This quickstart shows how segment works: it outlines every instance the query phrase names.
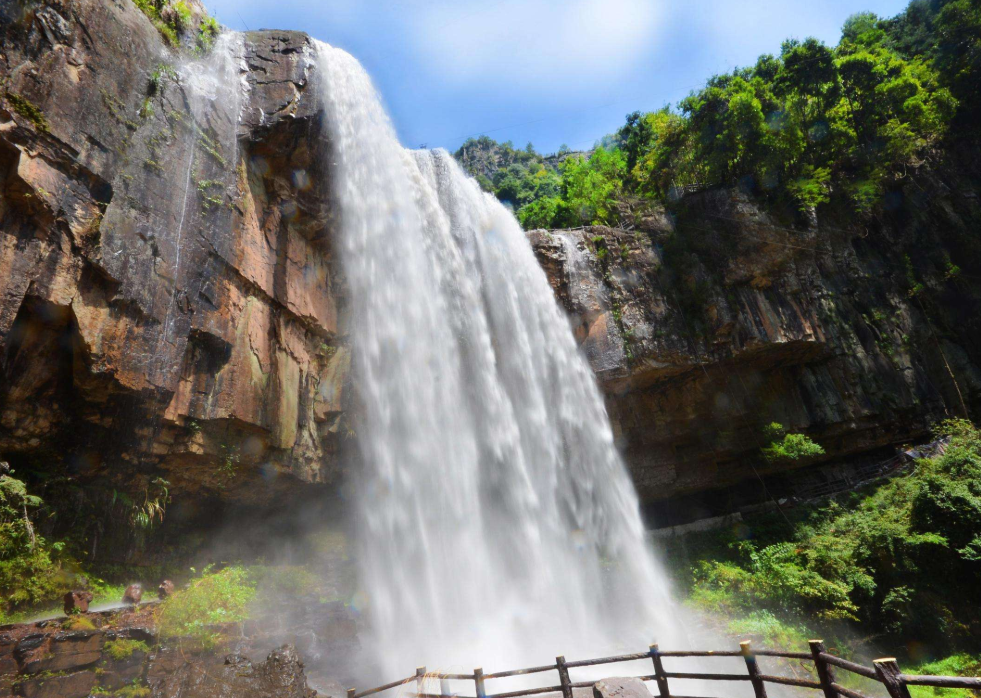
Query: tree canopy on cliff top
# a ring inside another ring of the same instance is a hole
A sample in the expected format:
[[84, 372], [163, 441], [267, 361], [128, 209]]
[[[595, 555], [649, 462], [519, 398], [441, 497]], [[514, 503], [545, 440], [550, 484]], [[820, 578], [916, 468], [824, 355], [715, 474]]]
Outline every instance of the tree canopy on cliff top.
[[686, 187], [740, 185], [764, 197], [791, 202], [806, 210], [841, 196], [860, 212], [878, 206], [890, 184], [911, 166], [931, 157], [946, 138], [976, 138], [981, 115], [981, 0], [915, 0], [896, 18], [882, 19], [871, 13], [855, 14], [846, 21], [839, 44], [832, 48], [812, 38], [785, 41], [778, 55], [761, 55], [755, 65], [712, 77], [676, 107], [628, 115], [625, 124], [591, 153], [550, 159], [538, 156], [530, 145], [522, 152], [486, 137], [468, 140], [455, 155], [482, 185], [513, 207], [525, 228], [627, 222], [634, 202], [673, 200]]

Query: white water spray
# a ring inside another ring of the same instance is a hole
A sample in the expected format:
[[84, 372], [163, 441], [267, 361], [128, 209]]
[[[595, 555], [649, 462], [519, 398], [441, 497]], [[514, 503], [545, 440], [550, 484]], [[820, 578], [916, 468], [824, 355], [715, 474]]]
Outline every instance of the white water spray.
[[335, 158], [331, 170], [339, 214], [339, 241], [351, 299], [351, 331], [365, 420], [357, 433], [366, 469], [358, 500], [364, 537], [361, 559], [375, 649], [389, 677], [406, 675], [417, 664], [447, 670], [483, 665], [490, 670], [550, 663], [560, 652], [572, 657], [598, 656], [615, 648], [641, 652], [655, 637], [665, 646], [682, 646], [664, 573], [645, 547], [635, 491], [617, 452], [601, 395], [526, 237], [511, 213], [468, 178], [445, 151], [410, 152], [402, 148], [370, 79], [355, 58], [321, 43], [315, 53]]

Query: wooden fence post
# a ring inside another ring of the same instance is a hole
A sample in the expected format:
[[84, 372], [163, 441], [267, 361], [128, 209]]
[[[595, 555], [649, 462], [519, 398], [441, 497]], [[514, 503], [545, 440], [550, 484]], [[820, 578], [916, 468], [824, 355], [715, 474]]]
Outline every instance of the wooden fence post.
[[757, 660], [751, 649], [751, 642], [747, 640], [740, 643], [740, 650], [744, 658], [756, 698], [767, 698], [766, 690], [764, 682], [760, 677], [761, 672], [758, 666]]
[[659, 695], [660, 698], [670, 698], [670, 695], [667, 678], [664, 671], [657, 643], [649, 645], [649, 653], [653, 663], [655, 671], [655, 679], [657, 683]]
[[573, 693], [569, 673], [564, 656], [558, 656], [556, 659], [556, 667], [558, 671], [563, 698], [573, 698]]
[[416, 687], [417, 691], [416, 692], [417, 696], [423, 694], [424, 690], [424, 677], [426, 673], [426, 666], [416, 667], [415, 677]]
[[451, 694], [450, 695], [449, 681], [444, 678], [440, 678], [440, 693], [444, 698], [448, 698]]
[[825, 647], [822, 640], [811, 640], [809, 643], [813, 659], [818, 675], [819, 681], [824, 692], [825, 698], [838, 698], [839, 694], [832, 686], [835, 681], [835, 675], [833, 667], [824, 660], [820, 658], [820, 654], [825, 652]]
[[900, 677], [901, 673], [895, 658], [883, 658], [872, 661], [878, 679], [883, 683], [891, 698], [910, 698], [910, 694], [907, 686]]
[[356, 689], [352, 688], [348, 689], [347, 690], [347, 698], [354, 698], [354, 697], [356, 693]]
[[486, 693], [482, 667], [479, 667], [474, 669], [474, 676], [476, 696], [478, 698], [486, 698]]

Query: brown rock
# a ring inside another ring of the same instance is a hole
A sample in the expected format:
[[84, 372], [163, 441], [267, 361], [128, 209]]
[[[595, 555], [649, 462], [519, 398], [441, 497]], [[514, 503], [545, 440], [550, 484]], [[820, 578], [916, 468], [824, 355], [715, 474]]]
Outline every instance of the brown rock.
[[593, 698], [652, 698], [652, 694], [641, 680], [635, 677], [618, 677], [604, 679], [593, 685]]
[[[189, 87], [165, 74], [148, 90], [147, 80], [162, 65], [175, 65], [152, 22], [132, 3], [77, 0], [29, 9], [0, 2], [0, 292], [0, 450], [30, 458], [54, 439], [84, 457], [72, 462], [76, 473], [132, 482], [130, 495], [139, 496], [154, 475], [164, 474], [176, 495], [207, 489], [227, 500], [269, 505], [311, 483], [327, 483], [339, 477], [340, 419], [349, 363], [341, 350], [339, 276], [326, 232], [330, 211], [319, 99], [304, 98], [312, 76], [310, 62], [301, 58], [311, 39], [299, 32], [250, 32], [245, 39], [244, 62], [250, 95], [237, 133], [231, 104], [218, 100], [191, 114]], [[185, 180], [190, 161], [194, 182], [211, 182], [210, 202], [193, 186], [190, 200], [163, 194]], [[215, 154], [201, 154], [199, 140], [184, 128], [193, 120], [215, 135]], [[214, 476], [226, 457], [226, 446], [239, 456], [233, 481]], [[10, 93], [36, 107], [43, 120], [24, 118], [4, 96]], [[126, 463], [156, 466], [160, 472], [131, 478]], [[193, 2], [193, 24], [202, 10]]]
[[10, 675], [16, 673], [19, 669], [17, 661], [14, 656], [14, 651], [17, 643], [11, 633], [0, 632], [0, 676]]
[[314, 698], [317, 693], [307, 686], [303, 665], [293, 647], [288, 645], [270, 653], [266, 661], [255, 664], [242, 656], [230, 655], [220, 664], [210, 663], [206, 658], [184, 663], [174, 670], [160, 673], [152, 673], [147, 677], [154, 694], [171, 698], [222, 698], [226, 696], [241, 698]]
[[71, 631], [54, 634], [44, 634], [28, 635], [18, 643], [14, 653], [20, 664], [22, 674], [31, 674], [77, 670], [91, 665], [100, 660], [105, 635], [100, 631]]
[[[673, 221], [652, 217], [644, 231], [628, 231], [598, 226], [569, 231], [531, 231], [528, 236], [559, 300], [570, 314], [574, 331], [603, 388], [614, 433], [643, 501], [673, 500], [683, 509], [679, 496], [716, 490], [727, 507], [757, 501], [760, 490], [757, 475], [784, 473], [804, 463], [760, 463], [761, 426], [773, 421], [807, 434], [825, 448], [827, 462], [927, 436], [930, 420], [940, 418], [945, 409], [958, 411], [959, 399], [930, 332], [931, 319], [881, 270], [902, 260], [888, 241], [851, 245], [867, 233], [858, 224], [833, 232], [819, 231], [813, 219], [793, 230], [740, 191], [714, 190], [688, 196]], [[978, 346], [965, 325], [965, 330], [944, 352], [960, 357], [952, 368], [962, 388], [969, 384], [977, 401], [981, 396], [981, 354], [969, 347]], [[945, 327], [967, 323], [954, 305], [936, 311], [946, 314]], [[944, 249], [943, 227], [939, 222], [925, 246]], [[981, 219], [981, 212], [961, 211], [958, 226]], [[815, 246], [835, 252], [815, 254]]]
[[173, 582], [169, 580], [163, 580], [158, 587], [158, 596], [160, 600], [163, 600], [170, 596], [174, 593], [175, 587]]
[[91, 592], [83, 590], [75, 590], [65, 594], [64, 599], [64, 611], [66, 615], [70, 615], [74, 613], [84, 613], [88, 612], [89, 606], [94, 597]]
[[70, 674], [45, 678], [29, 679], [15, 685], [16, 694], [25, 698], [86, 698], [97, 683], [97, 678], [94, 672], [88, 671], [83, 671]]
[[131, 585], [126, 588], [122, 601], [129, 604], [138, 605], [141, 601], [143, 593], [142, 585], [137, 583]]

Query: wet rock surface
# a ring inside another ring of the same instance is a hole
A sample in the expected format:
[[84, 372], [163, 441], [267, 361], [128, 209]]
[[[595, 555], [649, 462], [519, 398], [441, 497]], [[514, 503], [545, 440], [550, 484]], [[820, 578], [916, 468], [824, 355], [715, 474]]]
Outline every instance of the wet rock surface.
[[[110, 693], [131, 687], [148, 690], [153, 698], [310, 698], [318, 693], [307, 682], [330, 688], [351, 680], [348, 675], [358, 644], [356, 618], [341, 604], [325, 604], [313, 599], [295, 599], [289, 604], [257, 610], [257, 618], [238, 624], [216, 626], [220, 639], [214, 649], [204, 650], [196, 641], [179, 638], [158, 638], [153, 605], [100, 613], [78, 614], [59, 619], [0, 627], [0, 698], [10, 696], [64, 698], [84, 698], [93, 692]], [[89, 630], [65, 629], [79, 623], [93, 627]]]
[[632, 677], [615, 677], [601, 680], [594, 685], [592, 691], [593, 698], [651, 698], [652, 694], [642, 680]]
[[271, 652], [265, 661], [255, 663], [240, 655], [229, 655], [219, 664], [210, 664], [206, 662], [186, 662], [151, 685], [152, 696], [162, 698], [312, 698], [318, 694], [307, 686], [302, 663], [294, 648], [288, 645]]
[[[574, 330], [604, 389], [615, 432], [643, 500], [650, 501], [738, 485], [759, 491], [759, 476], [800, 465], [759, 459], [763, 426], [774, 421], [811, 436], [826, 449], [825, 463], [927, 438], [931, 422], [977, 409], [981, 398], [981, 327], [977, 320], [981, 287], [974, 278], [947, 279], [938, 258], [971, 260], [970, 233], [981, 220], [977, 196], [962, 195], [976, 185], [970, 174], [951, 166], [947, 171], [923, 172], [896, 195], [901, 205], [883, 220], [855, 220], [855, 215], [800, 222], [782, 220], [739, 191], [719, 190], [687, 195], [674, 216], [654, 216], [634, 231], [597, 227], [568, 231], [532, 231], [530, 239], [560, 301], [569, 310]], [[911, 293], [903, 250], [918, 250], [914, 275], [930, 286], [930, 301]]]
[[309, 37], [295, 32], [249, 32], [229, 68], [244, 100], [240, 122], [226, 99], [208, 101], [208, 65], [220, 63], [221, 46], [202, 60], [167, 47], [148, 19], [130, 1], [54, 0], [42, 3], [0, 2], [0, 250], [0, 452], [18, 465], [42, 461], [74, 477], [138, 496], [157, 477], [166, 477], [172, 492], [259, 507], [312, 484], [333, 483], [339, 474], [349, 356], [340, 324], [341, 292], [326, 230], [330, 215], [318, 100], [304, 98], [312, 70], [303, 55]]

